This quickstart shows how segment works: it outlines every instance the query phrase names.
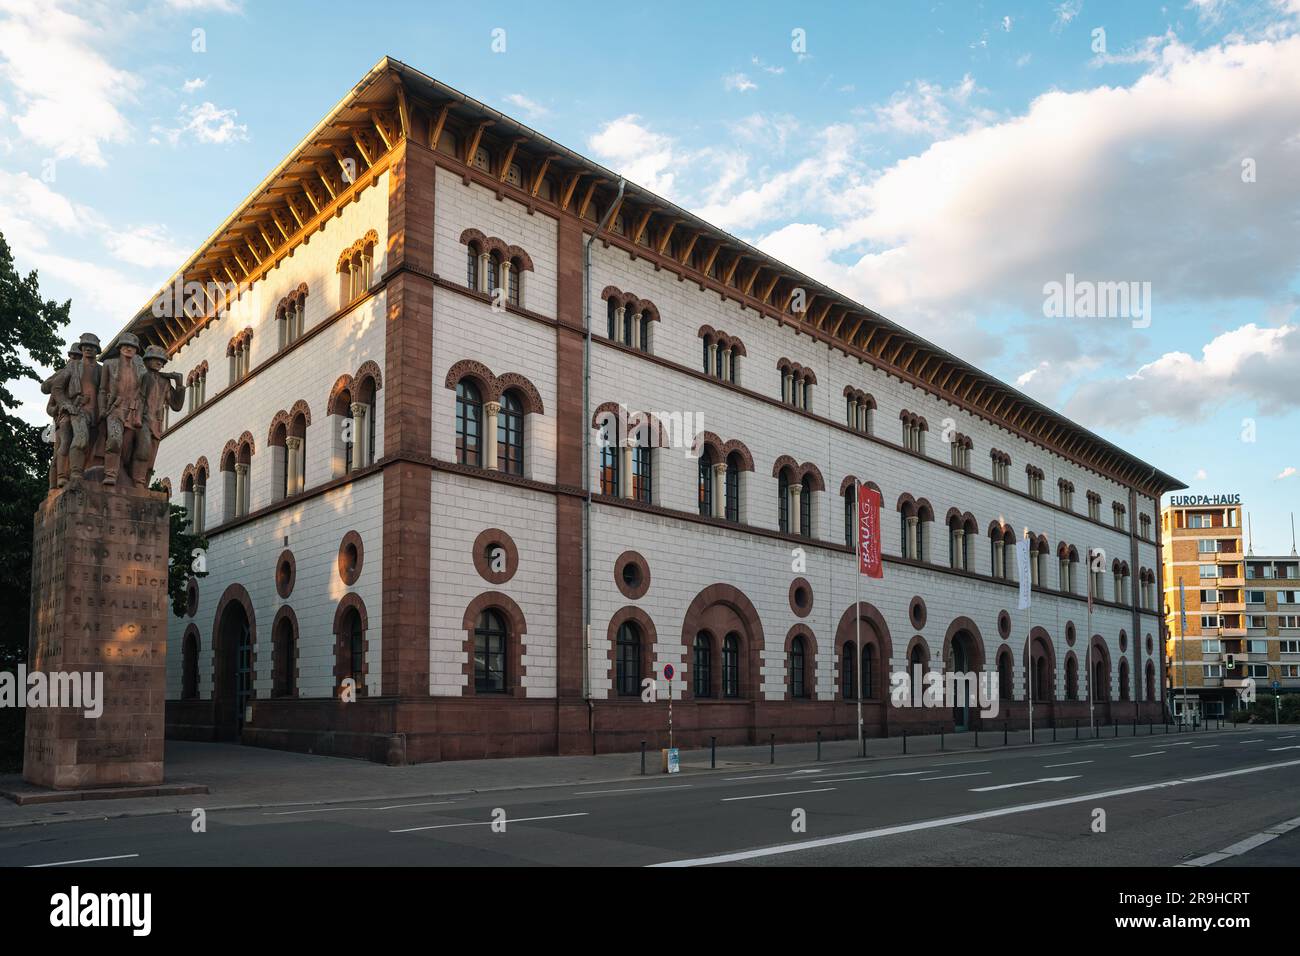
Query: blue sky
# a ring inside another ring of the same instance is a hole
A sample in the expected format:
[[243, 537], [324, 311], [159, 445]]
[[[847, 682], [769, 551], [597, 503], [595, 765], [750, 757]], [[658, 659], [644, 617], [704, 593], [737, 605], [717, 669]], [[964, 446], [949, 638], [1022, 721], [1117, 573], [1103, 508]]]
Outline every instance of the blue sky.
[[[939, 342], [1187, 482], [1193, 492], [1240, 491], [1254, 518], [1256, 551], [1287, 552], [1300, 478], [1300, 315], [1300, 0], [1028, 3], [463, 4], [390, 2], [375, 6], [259, 0], [0, 1], [0, 223], [22, 270], [39, 269], [45, 294], [73, 300], [74, 327], [111, 335], [307, 131], [385, 53], [523, 120]], [[1150, 283], [1150, 321], [1044, 315], [1044, 286], [1070, 274], [1083, 281]], [[36, 421], [44, 404], [26, 388], [24, 413]], [[495, 30], [504, 30], [504, 51], [493, 51]]]

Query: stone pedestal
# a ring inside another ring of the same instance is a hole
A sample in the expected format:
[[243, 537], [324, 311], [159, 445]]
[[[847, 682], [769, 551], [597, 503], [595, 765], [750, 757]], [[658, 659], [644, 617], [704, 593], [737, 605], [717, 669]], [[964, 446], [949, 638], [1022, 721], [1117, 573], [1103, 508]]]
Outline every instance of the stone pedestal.
[[132, 488], [105, 488], [93, 481], [72, 480], [62, 489], [50, 492], [35, 518], [28, 670], [47, 676], [103, 673], [101, 716], [86, 717], [86, 707], [29, 707], [27, 712], [23, 777], [29, 783], [59, 789], [161, 784], [163, 777], [164, 718], [169, 518], [167, 494]]

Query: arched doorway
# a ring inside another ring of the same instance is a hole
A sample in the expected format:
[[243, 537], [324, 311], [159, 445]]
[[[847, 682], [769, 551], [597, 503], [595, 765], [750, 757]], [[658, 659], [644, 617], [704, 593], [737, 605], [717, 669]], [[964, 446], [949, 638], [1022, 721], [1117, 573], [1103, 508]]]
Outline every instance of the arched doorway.
[[978, 726], [979, 704], [979, 681], [983, 679], [984, 655], [982, 638], [974, 622], [963, 616], [953, 621], [945, 637], [945, 660], [947, 672], [945, 681], [952, 680], [955, 693], [952, 710], [953, 729], [959, 732], [973, 729]]
[[215, 685], [216, 740], [239, 740], [245, 719], [247, 706], [252, 698], [254, 676], [252, 623], [242, 602], [237, 599], [227, 602], [219, 618], [217, 641], [217, 669]]

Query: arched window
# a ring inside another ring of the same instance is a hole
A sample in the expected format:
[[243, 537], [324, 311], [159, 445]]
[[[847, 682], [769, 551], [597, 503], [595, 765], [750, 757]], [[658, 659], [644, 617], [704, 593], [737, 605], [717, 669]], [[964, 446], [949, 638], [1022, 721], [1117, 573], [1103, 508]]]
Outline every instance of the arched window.
[[875, 697], [875, 664], [876, 648], [874, 644], [865, 644], [862, 649], [861, 672], [862, 699], [870, 699]]
[[[856, 515], [857, 511], [856, 490], [856, 483], [850, 483], [845, 489], [843, 494], [844, 514], [844, 529], [845, 543], [856, 551], [857, 544], [856, 539]], [[906, 527], [904, 527], [904, 540], [906, 540]]]
[[198, 697], [198, 683], [199, 679], [198, 666], [198, 637], [193, 633], [188, 633], [184, 640], [182, 654], [182, 699], [194, 699]]
[[521, 261], [516, 258], [511, 260], [510, 264], [507, 299], [510, 304], [519, 307], [521, 302]]
[[841, 686], [843, 700], [856, 700], [857, 658], [854, 642], [846, 641], [843, 646], [841, 668]]
[[361, 688], [364, 683], [364, 645], [362, 624], [359, 612], [354, 606], [347, 610], [343, 631], [347, 641], [347, 649], [349, 664], [349, 674], [356, 682], [357, 687]]
[[467, 288], [477, 291], [479, 288], [479, 264], [480, 250], [476, 243], [470, 242], [467, 248]]
[[643, 313], [640, 323], [639, 338], [638, 348], [642, 351], [648, 353], [650, 350], [649, 345], [651, 317], [648, 313]]
[[1078, 665], [1075, 657], [1071, 656], [1067, 658], [1066, 667], [1066, 699], [1072, 701], [1078, 700]]
[[925, 653], [919, 644], [914, 646], [909, 657], [909, 677], [911, 681], [912, 700], [920, 700], [924, 685], [925, 663]]
[[724, 640], [722, 658], [722, 676], [723, 696], [729, 698], [740, 698], [740, 638], [734, 633], [729, 633]]
[[500, 469], [507, 473], [523, 476], [524, 472], [524, 415], [523, 404], [515, 391], [509, 390], [502, 395], [501, 406], [498, 416], [498, 460]]
[[778, 476], [778, 496], [779, 504], [778, 517], [779, 531], [786, 533], [790, 533], [789, 497], [789, 475], [787, 470], [783, 469]]
[[648, 445], [640, 444], [632, 448], [632, 497], [637, 500], [648, 504], [652, 502], [653, 477], [653, 448]]
[[[607, 302], [607, 337], [612, 341], [617, 339], [618, 324], [618, 306], [616, 300], [611, 297]], [[707, 343], [705, 349], [707, 363]]]
[[475, 694], [505, 693], [507, 689], [507, 646], [509, 635], [508, 628], [501, 614], [493, 609], [486, 609], [479, 616], [474, 633]]
[[1120, 700], [1126, 702], [1130, 700], [1130, 683], [1129, 668], [1127, 659], [1121, 659], [1119, 669], [1119, 690]]
[[619, 446], [612, 441], [600, 447], [600, 489], [602, 494], [613, 496], [619, 496], [620, 462]]
[[623, 312], [622, 335], [621, 341], [630, 347], [636, 347], [636, 342], [634, 336], [634, 306], [630, 305], [625, 305]]
[[618, 629], [616, 644], [616, 688], [618, 696], [639, 696], [642, 678], [641, 667], [641, 636], [639, 628], [633, 622], [625, 622]]
[[708, 698], [713, 696], [712, 673], [712, 637], [706, 632], [701, 632], [696, 635], [693, 648], [694, 694], [697, 698]]
[[698, 469], [698, 506], [699, 514], [709, 516], [713, 514], [713, 504], [715, 491], [713, 478], [714, 472], [714, 464], [712, 452], [706, 447], [702, 452], [699, 458]]
[[1011, 655], [1007, 652], [998, 657], [999, 693], [999, 697], [1003, 700], [1010, 700], [1013, 696], [1012, 663]]
[[727, 458], [727, 465], [725, 473], [725, 514], [726, 520], [739, 523], [740, 519], [740, 473], [742, 464], [740, 454], [733, 451]]
[[808, 697], [806, 683], [806, 655], [804, 637], [797, 636], [792, 639], [789, 659], [790, 681], [791, 696], [795, 698], [803, 698]]
[[[707, 375], [711, 372], [710, 357], [710, 342], [706, 337], [702, 342], [703, 370]], [[611, 302], [611, 329], [612, 327], [612, 304]]]
[[292, 622], [287, 616], [282, 618], [277, 626], [274, 640], [273, 653], [275, 664], [275, 671], [273, 679], [273, 696], [293, 696], [295, 689], [295, 652], [294, 631]]
[[480, 392], [473, 382], [468, 379], [462, 379], [456, 386], [456, 443], [457, 459], [459, 463], [477, 466], [481, 465], [482, 404]]
[[362, 380], [359, 390], [358, 401], [365, 406], [365, 442], [358, 460], [360, 466], [365, 467], [373, 464], [375, 460], [377, 444], [377, 423], [376, 378], [368, 376]]
[[498, 252], [493, 252], [488, 256], [487, 271], [487, 291], [489, 295], [495, 295], [496, 290], [500, 287], [500, 272], [501, 258]]

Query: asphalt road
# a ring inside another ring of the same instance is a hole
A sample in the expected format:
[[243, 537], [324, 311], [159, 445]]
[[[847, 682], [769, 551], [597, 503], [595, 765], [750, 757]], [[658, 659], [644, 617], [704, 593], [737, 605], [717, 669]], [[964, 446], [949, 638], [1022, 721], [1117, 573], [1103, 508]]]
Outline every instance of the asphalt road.
[[[1300, 817], [1300, 737], [1293, 729], [1094, 740], [958, 754], [869, 759], [740, 772], [698, 772], [610, 785], [573, 785], [400, 801], [207, 813], [206, 832], [195, 833], [190, 815], [174, 814], [60, 823], [0, 830], [0, 865], [189, 866], [359, 865], [486, 866], [513, 865], [970, 865], [1027, 866], [1300, 865], [1300, 827], [1266, 841], [1251, 838]], [[1237, 844], [1230, 856], [1206, 858]]]

